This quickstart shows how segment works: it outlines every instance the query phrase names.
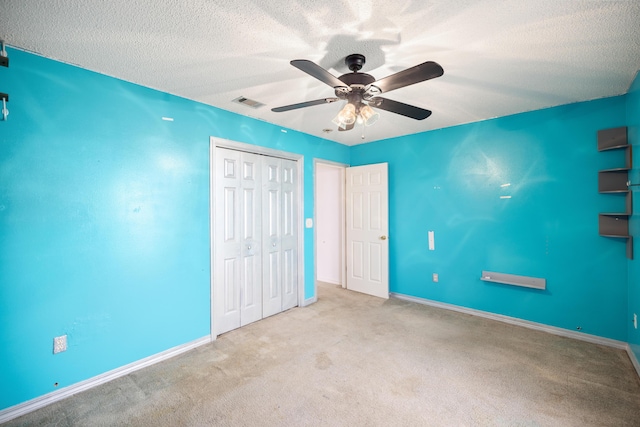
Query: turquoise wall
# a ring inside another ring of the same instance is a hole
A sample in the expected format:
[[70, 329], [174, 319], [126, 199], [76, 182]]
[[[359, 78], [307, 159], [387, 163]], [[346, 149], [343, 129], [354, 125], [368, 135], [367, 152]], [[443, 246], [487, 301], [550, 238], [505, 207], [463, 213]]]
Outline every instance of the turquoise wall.
[[[628, 326], [628, 342], [638, 361], [640, 361], [640, 329], [635, 329], [632, 322], [634, 313], [640, 317], [640, 203], [640, 185], [631, 187], [633, 195], [633, 213], [630, 223], [630, 235], [634, 237], [634, 259], [629, 261], [628, 310], [627, 322]], [[633, 163], [634, 167], [630, 174], [630, 181], [634, 184], [640, 184], [640, 75], [637, 75], [627, 95], [627, 118], [629, 142], [633, 145]]]
[[[626, 341], [627, 327], [623, 313], [627, 313], [627, 262], [624, 242], [598, 236], [598, 212], [624, 210], [624, 199], [615, 195], [600, 195], [597, 190], [597, 171], [623, 162], [622, 153], [612, 152], [599, 153], [596, 148], [596, 130], [625, 125], [625, 97], [621, 96], [531, 112], [357, 146], [351, 152], [351, 165], [389, 162], [390, 250], [390, 291], [519, 318], [585, 333]], [[482, 270], [546, 278], [548, 288], [543, 291], [479, 281]], [[428, 251], [427, 230], [435, 231], [435, 251]], [[432, 273], [439, 273], [439, 283], [431, 282]]]
[[[0, 348], [0, 410], [52, 391], [89, 378], [181, 344], [210, 334], [209, 137], [214, 136], [304, 154], [304, 217], [313, 217], [313, 158], [349, 163], [348, 147], [289, 130], [286, 134], [279, 127], [10, 48], [10, 68], [0, 68], [0, 91], [10, 93], [8, 122], [0, 122], [0, 321], [3, 344]], [[305, 228], [305, 298], [314, 297], [313, 230]], [[68, 352], [52, 355], [52, 337], [68, 334]], [[162, 116], [175, 118], [173, 122], [162, 121]]]
[[[9, 121], [0, 123], [0, 323], [4, 339], [0, 351], [0, 410], [61, 388], [209, 334], [209, 136], [214, 136], [304, 155], [304, 217], [313, 217], [313, 158], [356, 164], [390, 162], [390, 274], [392, 291], [511, 316], [619, 340], [628, 340], [640, 359], [640, 338], [625, 315], [640, 311], [640, 258], [627, 263], [624, 242], [598, 236], [597, 212], [623, 210], [623, 198], [597, 193], [597, 170], [621, 164], [620, 152], [596, 152], [596, 130], [628, 124], [631, 141], [637, 146], [640, 115], [640, 83], [637, 78], [628, 95], [537, 111], [357, 146], [351, 148], [207, 106], [10, 48], [11, 68], [0, 68], [0, 91], [10, 93]], [[480, 282], [482, 269], [547, 278], [546, 292]], [[315, 273], [313, 229], [305, 229], [305, 298], [313, 298]], [[52, 355], [52, 337], [68, 334], [69, 351]], [[427, 230], [435, 230], [436, 251], [427, 251]], [[638, 196], [631, 231], [638, 237]], [[440, 283], [430, 281], [433, 272], [440, 274]], [[634, 182], [640, 182], [636, 167]]]

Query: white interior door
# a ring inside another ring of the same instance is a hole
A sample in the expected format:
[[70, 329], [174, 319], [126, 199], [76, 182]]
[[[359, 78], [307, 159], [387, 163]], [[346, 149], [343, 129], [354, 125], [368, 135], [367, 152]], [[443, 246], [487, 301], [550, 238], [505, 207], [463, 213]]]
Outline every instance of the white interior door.
[[266, 317], [282, 311], [282, 296], [281, 289], [282, 269], [282, 252], [281, 248], [282, 238], [282, 210], [281, 159], [265, 157], [263, 165], [263, 205], [262, 209], [264, 252], [262, 275], [263, 293], [263, 316]]
[[282, 311], [287, 310], [298, 305], [298, 282], [297, 231], [298, 227], [297, 208], [297, 190], [298, 186], [297, 167], [296, 162], [283, 159], [281, 162], [282, 186], [282, 234], [281, 241], [282, 263]]
[[298, 304], [297, 237], [297, 170], [296, 163], [289, 160], [270, 157], [263, 157], [263, 206], [262, 210], [263, 232], [263, 294], [263, 318], [291, 308]]
[[215, 290], [214, 309], [216, 313], [215, 330], [216, 335], [223, 333], [262, 318], [261, 256], [260, 189], [260, 176], [259, 172], [260, 156], [242, 152], [218, 148], [216, 155], [216, 193], [215, 252], [216, 257], [214, 275]]
[[346, 238], [347, 272], [347, 288], [356, 291], [387, 299], [389, 295], [388, 239], [388, 163], [377, 164], [346, 168]]
[[216, 211], [215, 234], [217, 238], [215, 242], [215, 251], [216, 257], [214, 274], [215, 292], [214, 309], [216, 313], [215, 331], [216, 335], [240, 326], [240, 263], [241, 241], [239, 225], [240, 195], [240, 152], [218, 149], [216, 156]]
[[241, 176], [242, 194], [240, 210], [241, 223], [240, 227], [242, 235], [240, 287], [241, 297], [241, 326], [260, 320], [263, 316], [262, 300], [261, 251], [262, 238], [261, 209], [261, 176], [260, 172], [261, 156], [248, 153], [241, 153]]

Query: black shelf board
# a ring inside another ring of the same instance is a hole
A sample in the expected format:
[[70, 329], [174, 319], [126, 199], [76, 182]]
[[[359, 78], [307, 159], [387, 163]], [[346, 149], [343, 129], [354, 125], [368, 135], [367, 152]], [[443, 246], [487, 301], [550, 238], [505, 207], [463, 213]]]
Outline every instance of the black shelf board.
[[600, 170], [599, 172], [605, 173], [610, 172], [617, 172], [628, 171], [632, 169], [628, 167], [623, 167], [621, 168], [615, 168]]
[[627, 132], [627, 126], [611, 128], [597, 131], [597, 147], [598, 151], [604, 151], [608, 150], [625, 148], [629, 146]]
[[609, 216], [613, 217], [622, 216], [627, 217], [633, 215], [630, 213], [601, 213], [598, 215]]
[[600, 191], [598, 192], [602, 194], [611, 193], [628, 193], [631, 191], [627, 189], [628, 190], [612, 190]]
[[598, 234], [603, 237], [621, 238], [629, 238], [632, 236], [627, 235], [623, 235], [607, 234]]

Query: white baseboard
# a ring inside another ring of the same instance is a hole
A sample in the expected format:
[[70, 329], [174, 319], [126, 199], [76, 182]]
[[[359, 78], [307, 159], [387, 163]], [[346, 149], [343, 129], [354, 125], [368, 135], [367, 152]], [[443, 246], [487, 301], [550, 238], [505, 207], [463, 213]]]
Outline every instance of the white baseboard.
[[640, 377], [640, 363], [629, 345], [628, 344], [626, 349], [629, 357], [639, 377]]
[[168, 349], [164, 351], [140, 360], [66, 387], [33, 399], [0, 411], [0, 424], [34, 411], [78, 393], [108, 382], [133, 372], [171, 358], [200, 346], [211, 342], [211, 336], [207, 336], [188, 343]]
[[534, 322], [479, 310], [458, 306], [451, 304], [395, 293], [390, 293], [390, 296], [403, 300], [445, 309], [472, 315], [528, 328], [570, 338], [620, 349], [625, 349], [639, 378], [640, 376], [640, 362], [628, 343], [620, 341], [578, 332]]
[[314, 295], [316, 296], [304, 300], [303, 303], [302, 307], [305, 307], [312, 304], [317, 302], [317, 295]]
[[629, 348], [628, 344], [625, 342], [578, 332], [512, 317], [459, 306], [407, 295], [394, 293], [390, 293], [390, 296], [400, 299], [463, 313], [524, 327], [566, 337], [625, 350]]

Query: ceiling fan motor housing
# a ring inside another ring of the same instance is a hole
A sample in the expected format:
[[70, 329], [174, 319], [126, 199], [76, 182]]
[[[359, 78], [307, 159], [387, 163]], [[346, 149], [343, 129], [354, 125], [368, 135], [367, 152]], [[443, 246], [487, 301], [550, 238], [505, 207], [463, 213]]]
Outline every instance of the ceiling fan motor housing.
[[375, 78], [369, 74], [363, 73], [354, 73], [345, 74], [337, 78], [341, 81], [344, 82], [346, 86], [351, 89], [346, 92], [341, 88], [336, 88], [335, 93], [339, 98], [343, 99], [347, 99], [352, 94], [359, 93], [361, 97], [364, 93], [365, 88], [375, 82]]
[[344, 83], [349, 86], [356, 85], [367, 86], [371, 84], [376, 81], [374, 77], [368, 74], [364, 73], [348, 73], [337, 78]]

